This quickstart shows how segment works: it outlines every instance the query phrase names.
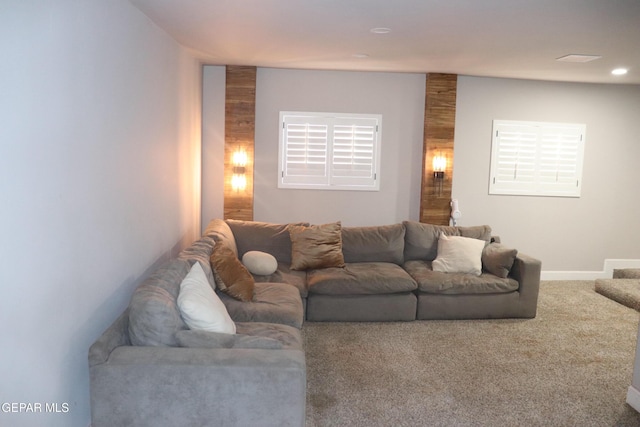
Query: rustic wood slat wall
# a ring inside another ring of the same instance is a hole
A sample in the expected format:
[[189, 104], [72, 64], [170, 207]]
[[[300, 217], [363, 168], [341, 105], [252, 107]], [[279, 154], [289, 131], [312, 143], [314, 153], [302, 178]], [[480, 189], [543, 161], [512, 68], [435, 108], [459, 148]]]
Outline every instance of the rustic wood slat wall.
[[[256, 66], [226, 66], [225, 124], [224, 190], [224, 219], [253, 220], [253, 177], [254, 155], [255, 120]], [[233, 154], [237, 151], [244, 151], [247, 156], [247, 162], [245, 168], [246, 187], [240, 190], [232, 188], [232, 178], [234, 173]]]
[[[426, 77], [423, 160], [423, 171], [421, 191], [420, 216], [420, 222], [442, 225], [449, 225], [452, 182], [455, 121], [457, 84], [457, 75], [451, 74], [429, 73]], [[441, 189], [434, 179], [432, 162], [435, 155], [446, 156], [447, 162]]]

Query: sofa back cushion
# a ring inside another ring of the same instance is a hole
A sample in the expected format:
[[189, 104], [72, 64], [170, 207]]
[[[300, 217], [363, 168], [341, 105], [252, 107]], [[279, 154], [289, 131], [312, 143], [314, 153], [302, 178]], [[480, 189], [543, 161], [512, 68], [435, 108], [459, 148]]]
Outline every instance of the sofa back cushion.
[[213, 219], [208, 225], [204, 232], [204, 236], [208, 236], [213, 238], [216, 243], [224, 243], [238, 256], [238, 249], [236, 244], [236, 240], [234, 234], [228, 224], [224, 220], [220, 219]]
[[181, 282], [191, 269], [191, 263], [185, 259], [173, 259], [157, 270], [135, 290], [129, 305], [129, 335], [132, 345], [147, 346], [178, 346], [175, 336], [176, 331], [187, 329], [178, 309], [177, 302]]
[[422, 223], [414, 221], [403, 221], [406, 230], [405, 235], [404, 261], [419, 260], [433, 261], [437, 255], [438, 243], [439, 235], [444, 234], [447, 236], [460, 236], [479, 239], [488, 242], [491, 240], [491, 229], [488, 225], [465, 227], [459, 227], [445, 226]]
[[195, 261], [199, 262], [209, 282], [210, 286], [214, 289], [216, 288], [216, 284], [214, 278], [211, 266], [210, 259], [211, 254], [215, 245], [215, 239], [211, 236], [207, 236], [205, 235], [191, 245], [180, 252], [177, 258], [188, 260], [192, 266]]
[[444, 226], [421, 223], [414, 221], [403, 221], [406, 230], [405, 237], [404, 257], [405, 261], [416, 260], [423, 260], [432, 261], [436, 258], [437, 254], [438, 241], [439, 237], [443, 233], [448, 236], [460, 235], [456, 227]]
[[404, 260], [405, 228], [402, 223], [392, 225], [363, 227], [342, 227], [342, 248], [345, 262], [349, 263], [366, 262], [387, 262], [402, 265]]
[[485, 241], [485, 242], [490, 243], [491, 239], [492, 230], [490, 226], [486, 225], [479, 225], [481, 226], [457, 227], [460, 236], [465, 237], [472, 238]]
[[[247, 251], [261, 251], [272, 255], [281, 263], [291, 264], [291, 240], [289, 232], [287, 228], [289, 224], [279, 224], [255, 221], [229, 220], [225, 220], [235, 238], [235, 242], [237, 246], [237, 254], [240, 259]], [[308, 226], [308, 223], [297, 223], [294, 225], [303, 225]]]

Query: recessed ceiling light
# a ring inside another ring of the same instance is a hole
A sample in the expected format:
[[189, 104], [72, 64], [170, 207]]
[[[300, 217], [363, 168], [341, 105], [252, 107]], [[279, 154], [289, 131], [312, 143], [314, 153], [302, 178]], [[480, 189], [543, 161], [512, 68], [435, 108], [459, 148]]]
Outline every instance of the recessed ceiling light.
[[377, 28], [373, 28], [369, 31], [375, 34], [387, 34], [391, 32], [392, 31], [390, 28], [382, 27], [375, 27]]
[[364, 53], [354, 53], [352, 56], [352, 57], [360, 59], [368, 58], [369, 56], [368, 54]]
[[558, 61], [564, 62], [583, 63], [589, 62], [603, 57], [598, 55], [580, 54], [570, 54], [555, 59]]
[[611, 74], [616, 75], [623, 75], [627, 73], [629, 71], [625, 68], [618, 68], [611, 71]]

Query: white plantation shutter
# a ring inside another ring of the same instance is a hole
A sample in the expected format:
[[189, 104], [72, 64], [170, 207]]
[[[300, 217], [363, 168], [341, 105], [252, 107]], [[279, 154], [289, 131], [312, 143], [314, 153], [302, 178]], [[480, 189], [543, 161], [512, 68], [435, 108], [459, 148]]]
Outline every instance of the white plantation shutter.
[[312, 124], [302, 118], [293, 118], [284, 124], [284, 152], [282, 182], [288, 184], [328, 185], [329, 174], [327, 165], [329, 135], [327, 124], [320, 123]]
[[489, 194], [498, 194], [580, 197], [584, 145], [585, 125], [535, 122], [523, 122], [497, 120], [493, 121], [493, 136]]
[[377, 123], [376, 119], [365, 119], [353, 120], [341, 119], [336, 121], [333, 128], [333, 145], [331, 167], [331, 182], [335, 185], [355, 185], [372, 186], [375, 179], [376, 167], [375, 161], [376, 157], [375, 152], [377, 135], [376, 131]]
[[494, 185], [503, 190], [515, 190], [534, 187], [535, 183], [536, 154], [537, 140], [537, 129], [532, 126], [519, 126], [506, 124], [498, 127], [495, 133], [494, 143], [497, 144], [492, 161]]
[[356, 115], [320, 113], [281, 112], [280, 163], [280, 171], [279, 188], [308, 188], [350, 190], [379, 190], [379, 151], [381, 115]]

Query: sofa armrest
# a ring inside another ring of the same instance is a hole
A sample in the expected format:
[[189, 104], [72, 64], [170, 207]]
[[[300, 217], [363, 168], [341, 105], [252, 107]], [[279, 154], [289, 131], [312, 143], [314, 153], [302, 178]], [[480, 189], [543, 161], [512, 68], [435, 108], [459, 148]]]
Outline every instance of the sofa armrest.
[[90, 367], [94, 365], [106, 362], [109, 356], [114, 349], [120, 346], [125, 346], [131, 344], [128, 337], [129, 317], [129, 309], [127, 308], [90, 347], [88, 359]]
[[541, 270], [541, 261], [530, 256], [518, 252], [517, 256], [508, 276], [514, 279], [519, 283], [520, 301], [526, 315], [532, 318], [536, 316]]
[[92, 427], [123, 425], [152, 426], [205, 425], [244, 426], [252, 425], [275, 426], [304, 426], [305, 417], [306, 371], [304, 352], [296, 350], [222, 349], [122, 346], [113, 350], [104, 363], [95, 364], [90, 367]]

